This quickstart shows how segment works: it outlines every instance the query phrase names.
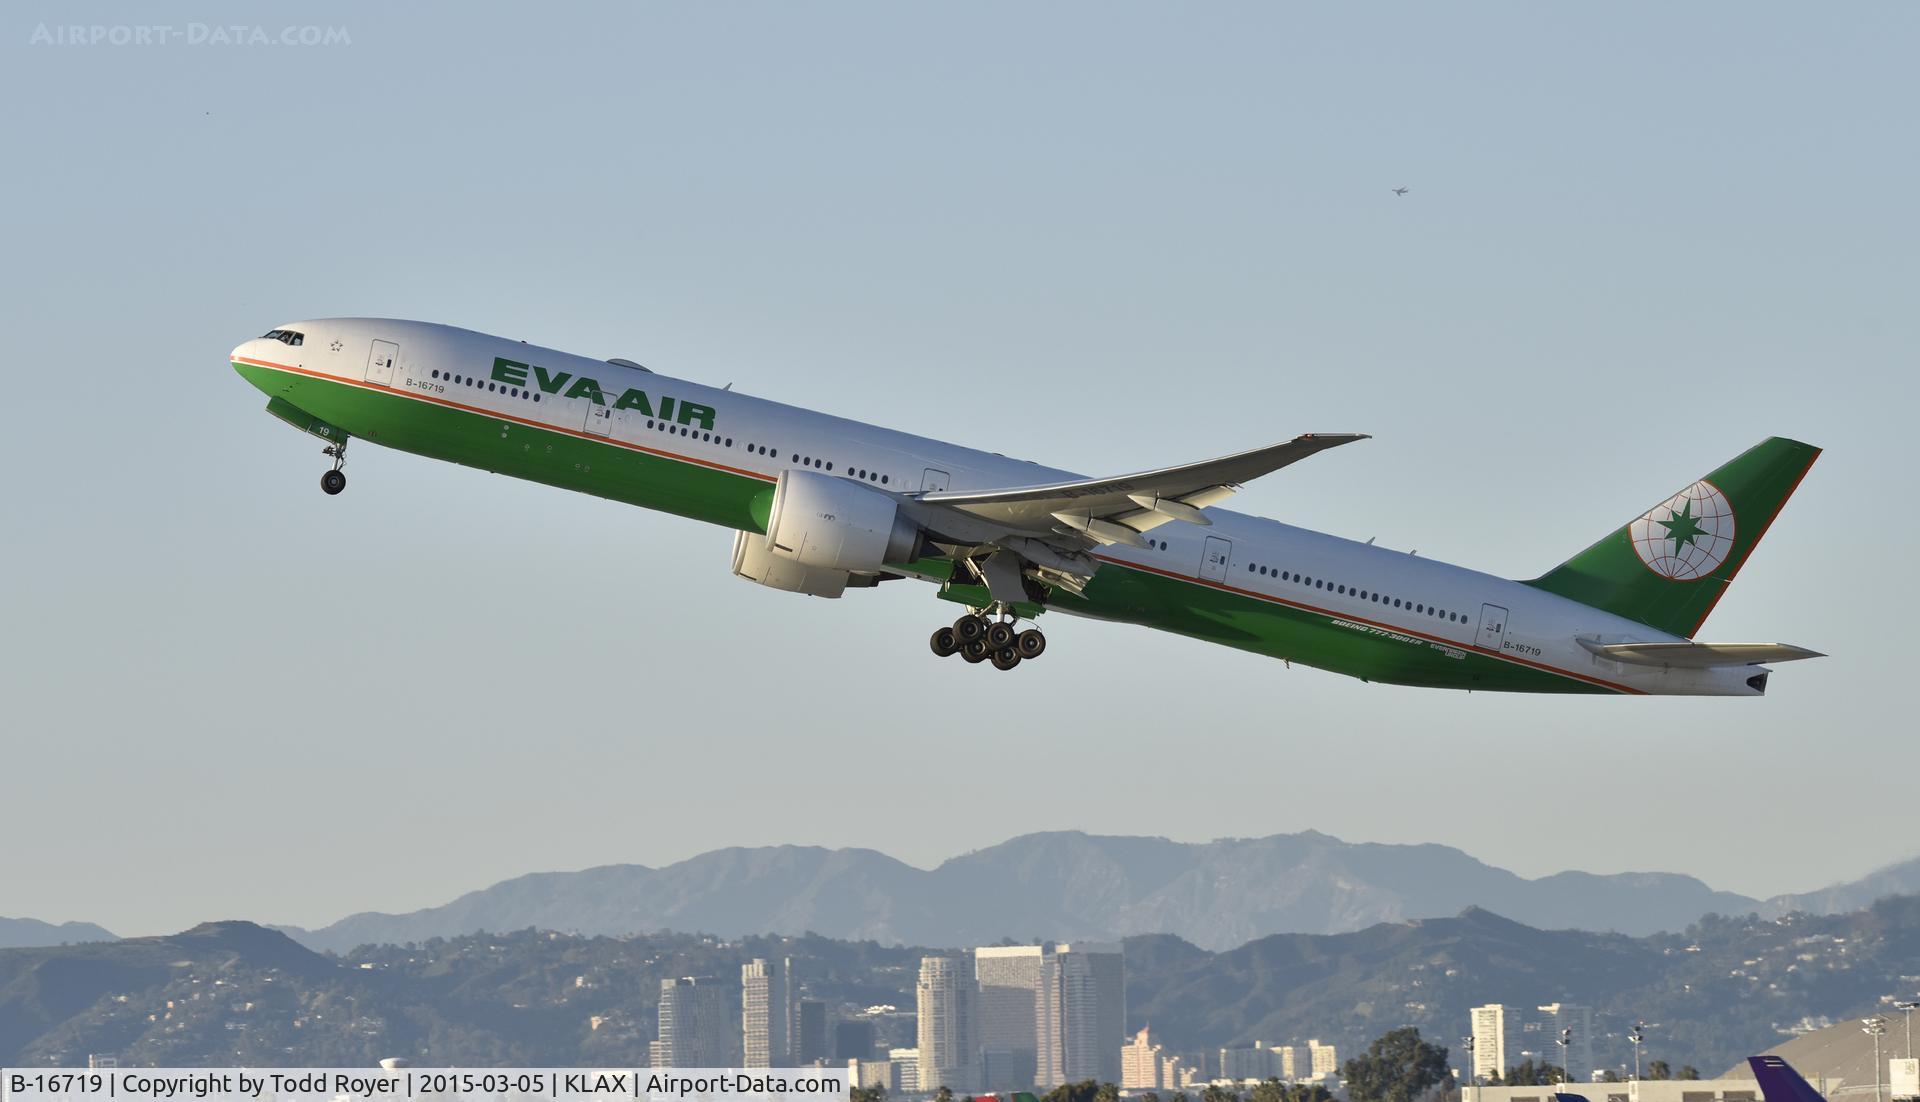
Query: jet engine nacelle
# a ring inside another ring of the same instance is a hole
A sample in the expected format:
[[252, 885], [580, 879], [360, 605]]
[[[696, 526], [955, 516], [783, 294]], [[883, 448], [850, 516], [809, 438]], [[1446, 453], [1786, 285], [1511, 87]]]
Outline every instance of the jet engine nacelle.
[[736, 575], [776, 589], [835, 599], [841, 596], [849, 581], [849, 573], [845, 571], [810, 567], [772, 553], [764, 536], [758, 533], [737, 530], [732, 553], [732, 572]]
[[887, 562], [905, 562], [917, 557], [921, 541], [920, 529], [901, 515], [894, 497], [849, 480], [810, 470], [788, 469], [780, 476], [771, 505], [767, 527], [767, 546], [774, 556], [811, 568], [871, 574], [881, 571]]

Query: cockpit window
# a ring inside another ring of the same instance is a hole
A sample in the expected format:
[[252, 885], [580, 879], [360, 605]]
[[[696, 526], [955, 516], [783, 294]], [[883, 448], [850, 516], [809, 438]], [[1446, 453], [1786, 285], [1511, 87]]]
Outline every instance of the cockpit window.
[[297, 347], [303, 345], [304, 337], [302, 333], [290, 330], [274, 329], [263, 335], [263, 339], [277, 340], [289, 346]]

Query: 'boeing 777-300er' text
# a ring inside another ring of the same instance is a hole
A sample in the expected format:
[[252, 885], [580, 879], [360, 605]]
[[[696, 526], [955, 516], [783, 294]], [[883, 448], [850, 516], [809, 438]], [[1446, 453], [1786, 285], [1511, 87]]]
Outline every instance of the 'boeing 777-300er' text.
[[1707, 643], [1692, 638], [1820, 452], [1792, 439], [1768, 438], [1540, 577], [1518, 582], [1215, 507], [1245, 482], [1361, 436], [1318, 433], [1218, 459], [1097, 479], [657, 374], [627, 359], [596, 360], [438, 324], [376, 319], [335, 319], [287, 324], [233, 349], [232, 366], [269, 397], [268, 412], [328, 442], [324, 490], [339, 493], [350, 438], [733, 528], [732, 572], [768, 587], [826, 598], [908, 576], [926, 581], [969, 611], [931, 635], [933, 653], [1011, 669], [1044, 653], [1044, 634], [1018, 626], [1047, 610], [1139, 624], [1378, 682], [1486, 691], [1758, 696], [1766, 689], [1769, 663], [1817, 656], [1783, 643]]

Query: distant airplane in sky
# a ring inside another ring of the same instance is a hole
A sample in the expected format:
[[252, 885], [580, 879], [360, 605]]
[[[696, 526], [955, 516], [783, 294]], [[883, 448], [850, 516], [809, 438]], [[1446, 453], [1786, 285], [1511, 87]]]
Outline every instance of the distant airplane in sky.
[[1770, 674], [1758, 664], [1818, 656], [1807, 649], [1772, 643], [1699, 643], [1692, 638], [1820, 451], [1782, 437], [1766, 440], [1663, 501], [1540, 578], [1515, 581], [1214, 507], [1252, 479], [1364, 436], [1317, 433], [1220, 458], [1098, 479], [657, 374], [627, 359], [597, 360], [442, 325], [379, 319], [332, 319], [287, 324], [232, 350], [232, 367], [269, 397], [268, 413], [329, 442], [322, 489], [338, 495], [350, 438], [714, 523], [733, 530], [732, 572], [767, 587], [825, 597], [908, 577], [923, 580], [968, 611], [931, 635], [933, 653], [1011, 669], [1045, 652], [1045, 635], [1017, 625], [1049, 611], [1134, 623], [1379, 682], [1488, 691], [1758, 696]]
[[1411, 189], [1407, 187], [1399, 187], [1391, 190], [1397, 196], [1405, 196]]

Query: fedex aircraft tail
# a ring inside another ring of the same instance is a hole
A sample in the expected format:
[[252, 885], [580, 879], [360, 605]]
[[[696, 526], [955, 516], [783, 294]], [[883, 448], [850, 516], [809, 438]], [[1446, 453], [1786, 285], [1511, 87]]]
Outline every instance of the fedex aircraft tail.
[[1749, 1056], [1748, 1061], [1754, 1073], [1765, 1102], [1825, 1102], [1824, 1098], [1789, 1064], [1779, 1056]]
[[1688, 486], [1528, 585], [1691, 639], [1820, 453], [1821, 448], [1776, 436], [1767, 439]]

